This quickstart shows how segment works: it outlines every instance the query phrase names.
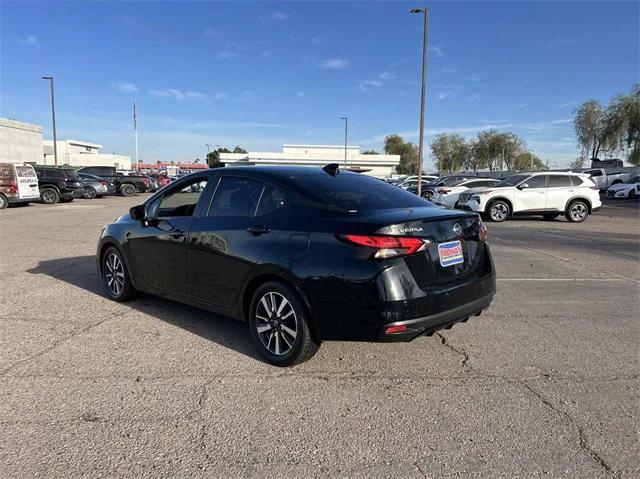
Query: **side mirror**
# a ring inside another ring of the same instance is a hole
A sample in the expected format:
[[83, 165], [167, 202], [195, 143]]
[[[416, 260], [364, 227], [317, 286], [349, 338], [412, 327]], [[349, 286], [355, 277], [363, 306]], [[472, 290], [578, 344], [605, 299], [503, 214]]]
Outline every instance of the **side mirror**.
[[146, 220], [146, 211], [144, 205], [137, 205], [129, 209], [129, 211], [130, 215], [133, 220], [142, 221]]
[[518, 189], [522, 190], [525, 189], [529, 188], [529, 185], [527, 183], [523, 183], [519, 185], [518, 184]]

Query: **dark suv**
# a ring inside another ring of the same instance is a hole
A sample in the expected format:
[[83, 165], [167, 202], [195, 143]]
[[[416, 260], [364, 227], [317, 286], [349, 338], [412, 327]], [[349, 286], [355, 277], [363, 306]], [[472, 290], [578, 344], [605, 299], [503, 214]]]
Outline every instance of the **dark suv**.
[[81, 180], [75, 170], [69, 169], [45, 166], [34, 166], [38, 180], [38, 184], [40, 192], [40, 197], [43, 203], [48, 204], [55, 204], [60, 201], [67, 202], [73, 201], [74, 198], [83, 196], [84, 191], [84, 187]]

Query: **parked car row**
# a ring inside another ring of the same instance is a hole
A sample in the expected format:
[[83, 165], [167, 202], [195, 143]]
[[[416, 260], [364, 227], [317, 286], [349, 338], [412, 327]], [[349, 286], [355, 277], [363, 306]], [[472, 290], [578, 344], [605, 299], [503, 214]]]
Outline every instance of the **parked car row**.
[[[474, 211], [491, 221], [500, 222], [517, 215], [540, 215], [549, 221], [563, 214], [569, 222], [581, 222], [601, 207], [600, 188], [587, 173], [561, 172], [530, 172], [516, 174], [503, 179], [474, 177], [459, 175], [442, 177], [422, 186], [421, 196], [436, 204], [447, 208]], [[635, 184], [619, 183], [610, 187], [609, 196], [618, 196], [635, 195], [638, 191]], [[417, 184], [406, 189], [417, 194]]]
[[0, 209], [4, 209], [10, 205], [34, 202], [41, 202], [47, 204], [55, 204], [59, 202], [70, 202], [77, 198], [92, 199], [109, 195], [119, 194], [125, 196], [131, 196], [139, 193], [154, 192], [169, 184], [169, 178], [161, 175], [149, 176], [135, 173], [131, 174], [124, 174], [111, 167], [87, 167], [76, 170], [72, 168], [24, 164], [0, 163]]

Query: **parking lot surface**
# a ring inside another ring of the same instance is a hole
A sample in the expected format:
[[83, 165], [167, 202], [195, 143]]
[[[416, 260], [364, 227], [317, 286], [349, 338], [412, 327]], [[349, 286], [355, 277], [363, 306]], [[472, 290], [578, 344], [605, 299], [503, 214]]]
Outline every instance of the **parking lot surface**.
[[37, 205], [0, 211], [0, 330], [0, 477], [229, 477], [233, 476], [416, 477], [640, 477], [639, 357], [640, 225], [638, 202], [608, 202], [583, 224], [528, 218], [487, 225], [499, 278], [497, 296], [488, 312], [436, 335], [401, 344], [325, 342], [311, 362], [283, 370], [263, 363], [254, 355], [246, 325], [149, 295], [123, 305], [108, 300], [95, 267], [94, 253], [100, 229], [144, 197], [108, 198], [51, 206]]

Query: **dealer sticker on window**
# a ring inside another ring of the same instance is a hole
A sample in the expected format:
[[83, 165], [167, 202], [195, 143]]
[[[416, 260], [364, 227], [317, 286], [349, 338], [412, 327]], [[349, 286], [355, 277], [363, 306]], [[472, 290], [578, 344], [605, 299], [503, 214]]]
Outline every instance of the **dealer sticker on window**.
[[457, 264], [463, 263], [464, 259], [461, 243], [460, 241], [451, 241], [453, 242], [442, 243], [438, 245], [438, 252], [441, 266], [445, 267]]

